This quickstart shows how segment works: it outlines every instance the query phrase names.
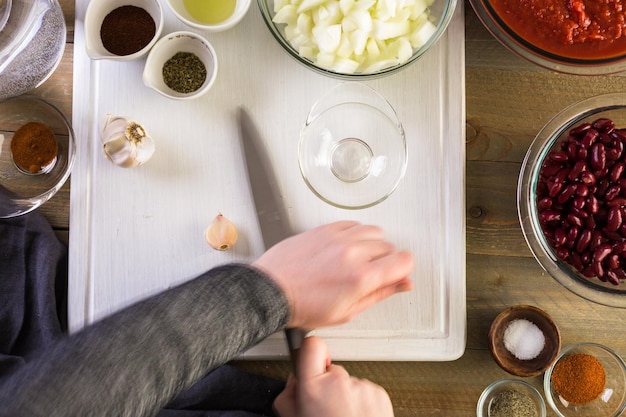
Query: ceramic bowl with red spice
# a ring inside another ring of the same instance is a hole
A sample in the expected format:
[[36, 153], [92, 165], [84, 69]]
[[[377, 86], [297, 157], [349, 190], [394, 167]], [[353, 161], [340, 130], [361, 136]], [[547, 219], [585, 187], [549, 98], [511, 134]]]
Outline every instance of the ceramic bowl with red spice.
[[[70, 176], [75, 156], [75, 142], [73, 129], [69, 121], [60, 109], [47, 101], [34, 96], [24, 95], [0, 101], [0, 218], [10, 218], [31, 212], [54, 196]], [[48, 152], [52, 148], [52, 155]]]
[[626, 93], [612, 93], [589, 98], [569, 106], [555, 116], [542, 128], [529, 148], [522, 165], [518, 185], [518, 212], [521, 227], [528, 245], [539, 264], [566, 289], [587, 300], [611, 307], [626, 308], [626, 168]]
[[610, 0], [599, 2], [584, 2], [577, 0], [558, 2], [547, 0], [469, 0], [477, 15], [489, 32], [505, 47], [515, 54], [535, 64], [547, 69], [563, 73], [592, 75], [616, 73], [626, 70], [626, 26], [624, 22], [626, 10], [621, 0]]
[[626, 410], [626, 366], [620, 356], [610, 348], [597, 343], [586, 342], [571, 345], [563, 349], [558, 359], [544, 374], [544, 391], [547, 402], [551, 409], [560, 417], [588, 416], [599, 417], [618, 417]]

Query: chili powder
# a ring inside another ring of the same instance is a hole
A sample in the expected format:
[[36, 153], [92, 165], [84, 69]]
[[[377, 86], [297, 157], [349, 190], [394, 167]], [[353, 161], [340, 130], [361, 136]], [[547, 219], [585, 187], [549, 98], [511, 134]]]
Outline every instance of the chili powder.
[[138, 52], [150, 43], [156, 33], [156, 25], [153, 18], [145, 9], [135, 6], [125, 5], [112, 10], [104, 19], [100, 31], [103, 47], [113, 54], [121, 56], [125, 56]]
[[606, 377], [604, 369], [601, 363], [592, 355], [579, 353], [563, 358], [555, 367], [552, 374], [551, 381], [554, 388], [563, 399], [573, 404], [583, 404], [594, 400], [602, 393], [605, 387]]
[[10, 146], [13, 160], [17, 167], [23, 171], [34, 174], [40, 173], [53, 164], [56, 159], [58, 151], [58, 145], [53, 132], [47, 125], [37, 122], [29, 122], [15, 131]]

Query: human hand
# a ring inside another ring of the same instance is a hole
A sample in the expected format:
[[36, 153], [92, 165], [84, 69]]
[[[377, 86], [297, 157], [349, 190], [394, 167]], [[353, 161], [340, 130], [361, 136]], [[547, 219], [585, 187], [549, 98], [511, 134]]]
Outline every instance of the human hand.
[[303, 342], [300, 352], [298, 364], [298, 379], [290, 378], [285, 389], [276, 399], [273, 407], [280, 417], [394, 417], [393, 408], [387, 392], [381, 387], [369, 381], [352, 377], [348, 373], [343, 367], [331, 364], [329, 353], [325, 344], [322, 340], [316, 337], [307, 337]]
[[291, 306], [291, 315], [288, 327], [311, 329], [345, 323], [374, 304], [394, 294], [412, 289], [413, 285], [408, 277], [413, 268], [413, 258], [408, 252], [397, 250], [393, 244], [385, 240], [383, 232], [378, 226], [365, 225], [352, 221], [341, 221], [321, 226], [286, 239], [272, 247], [252, 265], [267, 273], [283, 290]]

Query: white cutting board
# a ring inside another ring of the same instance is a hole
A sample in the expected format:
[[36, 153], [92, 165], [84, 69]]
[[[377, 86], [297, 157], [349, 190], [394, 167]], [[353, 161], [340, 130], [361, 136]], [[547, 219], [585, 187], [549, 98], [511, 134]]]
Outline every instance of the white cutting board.
[[[403, 71], [381, 79], [366, 82], [394, 106], [405, 129], [409, 155], [406, 177], [388, 200], [365, 210], [340, 210], [321, 201], [306, 186], [299, 173], [297, 154], [298, 135], [312, 104], [340, 81], [314, 73], [295, 61], [277, 44], [263, 22], [255, 1], [241, 24], [226, 32], [205, 35], [218, 52], [219, 70], [216, 82], [207, 95], [194, 101], [172, 101], [143, 86], [141, 75], [146, 58], [131, 62], [91, 61], [85, 53], [84, 18], [88, 0], [76, 0], [73, 124], [77, 139], [77, 158], [71, 180], [69, 322], [73, 332], [138, 300], [190, 279], [213, 266], [233, 261], [249, 261], [261, 255], [263, 246], [239, 146], [236, 108], [246, 105], [268, 147], [293, 230], [300, 231], [338, 219], [353, 219], [382, 226], [391, 242], [414, 253], [417, 267], [412, 277], [416, 284], [413, 292], [392, 297], [344, 326], [316, 331], [326, 340], [335, 360], [455, 360], [464, 352], [466, 327], [465, 270], [465, 105], [463, 1], [459, 1], [455, 15], [444, 37], [423, 57]], [[129, 169], [118, 168], [103, 157], [99, 137], [100, 124], [105, 113], [131, 117], [143, 124], [156, 140], [157, 151], [145, 166]], [[234, 222], [240, 231], [240, 240], [230, 252], [213, 251], [204, 241], [203, 231], [219, 211]], [[255, 358], [287, 357], [287, 349], [282, 335], [275, 335], [243, 356]], [[164, 33], [189, 29], [179, 22], [164, 3], [165, 20]]]

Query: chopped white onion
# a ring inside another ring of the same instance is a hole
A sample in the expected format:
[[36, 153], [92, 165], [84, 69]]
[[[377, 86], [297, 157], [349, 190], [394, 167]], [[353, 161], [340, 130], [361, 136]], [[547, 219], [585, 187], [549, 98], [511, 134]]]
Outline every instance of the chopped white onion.
[[370, 73], [385, 69], [405, 62], [410, 59], [415, 49], [419, 48], [427, 42], [436, 31], [428, 8], [434, 0], [274, 0], [275, 15], [273, 21], [278, 24], [284, 24], [285, 37], [301, 56], [310, 60], [320, 67], [342, 73], [350, 74], [355, 72]]

